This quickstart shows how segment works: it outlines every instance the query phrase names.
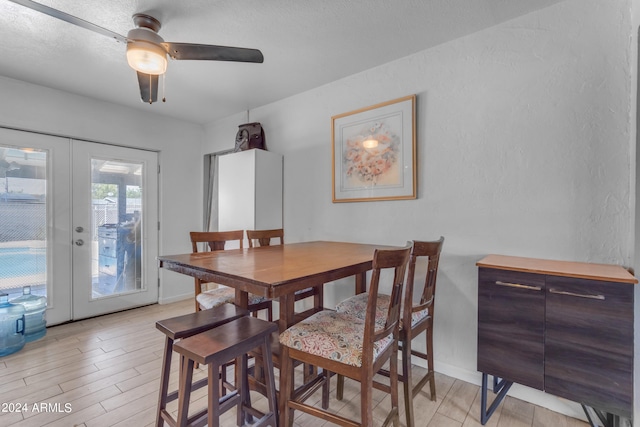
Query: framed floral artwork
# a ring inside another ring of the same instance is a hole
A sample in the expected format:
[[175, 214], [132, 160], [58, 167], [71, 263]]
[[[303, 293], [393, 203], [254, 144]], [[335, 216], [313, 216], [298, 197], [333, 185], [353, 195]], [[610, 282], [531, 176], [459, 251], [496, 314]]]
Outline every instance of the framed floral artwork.
[[415, 94], [332, 117], [332, 136], [333, 202], [347, 202], [410, 199], [416, 199], [416, 163]]

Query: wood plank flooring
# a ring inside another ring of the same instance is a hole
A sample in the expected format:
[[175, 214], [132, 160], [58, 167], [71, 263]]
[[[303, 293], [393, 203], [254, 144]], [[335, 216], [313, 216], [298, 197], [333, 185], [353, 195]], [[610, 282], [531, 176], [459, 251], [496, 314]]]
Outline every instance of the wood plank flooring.
[[[150, 306], [48, 328], [47, 334], [43, 339], [28, 344], [20, 352], [0, 358], [0, 426], [30, 427], [53, 426], [67, 427], [152, 426], [155, 420], [164, 337], [155, 327], [155, 321], [191, 312], [193, 302], [188, 300], [171, 304]], [[479, 416], [480, 394], [478, 386], [437, 374], [438, 400], [432, 403], [427, 392], [420, 393], [414, 400], [417, 427], [480, 427]], [[488, 427], [589, 427], [586, 423], [507, 396], [488, 423]], [[345, 399], [338, 402], [332, 389], [330, 407], [344, 416], [359, 417], [359, 405], [358, 384], [347, 379], [345, 386]], [[376, 391], [374, 415], [380, 424], [390, 406], [388, 395]], [[330, 425], [304, 414], [296, 414], [295, 423], [296, 427], [312, 427]], [[193, 393], [191, 407], [194, 411], [206, 405], [206, 388]], [[235, 411], [230, 411], [221, 417], [222, 426], [235, 426]], [[177, 383], [177, 357], [174, 357], [170, 388], [175, 388]], [[251, 394], [258, 408], [266, 403], [262, 397]], [[401, 390], [401, 420], [404, 426], [404, 411]], [[200, 368], [195, 376], [201, 379], [206, 373]], [[176, 402], [171, 402], [168, 409], [177, 410]], [[331, 385], [335, 388], [335, 378]]]

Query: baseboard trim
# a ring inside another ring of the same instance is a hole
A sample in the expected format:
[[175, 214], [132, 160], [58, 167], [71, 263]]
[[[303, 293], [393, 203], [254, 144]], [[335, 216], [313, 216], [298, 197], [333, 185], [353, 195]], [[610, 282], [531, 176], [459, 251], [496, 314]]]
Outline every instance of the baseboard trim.
[[[583, 421], [587, 421], [584, 413], [579, 403], [571, 401], [528, 387], [517, 384], [513, 384], [508, 393], [509, 396], [528, 402], [571, 417], [579, 419]], [[480, 386], [482, 378], [482, 373], [458, 367], [435, 359], [434, 364], [434, 368], [436, 372]], [[413, 358], [412, 363], [426, 368], [426, 363], [421, 359]]]
[[193, 299], [193, 293], [188, 293], [186, 294], [182, 294], [174, 296], [163, 298], [159, 298], [158, 302], [160, 305], [173, 303], [175, 302], [182, 301], [188, 299]]

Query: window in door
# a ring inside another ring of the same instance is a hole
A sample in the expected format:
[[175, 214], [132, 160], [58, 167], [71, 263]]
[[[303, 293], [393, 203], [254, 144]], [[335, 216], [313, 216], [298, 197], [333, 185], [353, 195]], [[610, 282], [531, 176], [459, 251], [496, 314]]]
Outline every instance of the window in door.
[[142, 164], [93, 158], [92, 163], [92, 274], [92, 299], [140, 290], [142, 286], [141, 270], [142, 248], [141, 242], [142, 218]]
[[0, 292], [9, 294], [10, 299], [20, 295], [24, 286], [31, 286], [32, 293], [45, 296], [47, 292], [47, 162], [48, 150], [22, 148], [0, 145]]

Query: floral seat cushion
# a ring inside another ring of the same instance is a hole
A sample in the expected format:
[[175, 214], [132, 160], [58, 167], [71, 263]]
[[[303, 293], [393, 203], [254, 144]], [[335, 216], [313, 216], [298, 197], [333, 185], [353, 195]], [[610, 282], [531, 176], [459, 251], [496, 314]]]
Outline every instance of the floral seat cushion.
[[[368, 299], [368, 293], [362, 293], [353, 296], [337, 304], [336, 309], [337, 312], [348, 314], [363, 319], [366, 315], [366, 310]], [[376, 310], [376, 319], [375, 317], [376, 328], [381, 328], [385, 325], [390, 299], [390, 295], [378, 294]], [[417, 312], [412, 313], [412, 327], [420, 321], [428, 316], [428, 308]], [[403, 323], [401, 318], [400, 323], [400, 329], [403, 329]]]
[[[359, 367], [362, 366], [363, 339], [365, 324], [363, 319], [329, 310], [324, 310], [292, 326], [280, 335], [280, 343], [285, 346], [341, 363]], [[393, 335], [389, 334], [388, 336], [374, 343], [374, 361], [393, 342]]]
[[[197, 295], [196, 299], [202, 310], [210, 309], [221, 305], [227, 303], [233, 304], [235, 301], [235, 289], [228, 287], [219, 287], [219, 288], [208, 290]], [[248, 297], [249, 299], [249, 305], [257, 304], [266, 301], [267, 298], [255, 295], [250, 293]]]

